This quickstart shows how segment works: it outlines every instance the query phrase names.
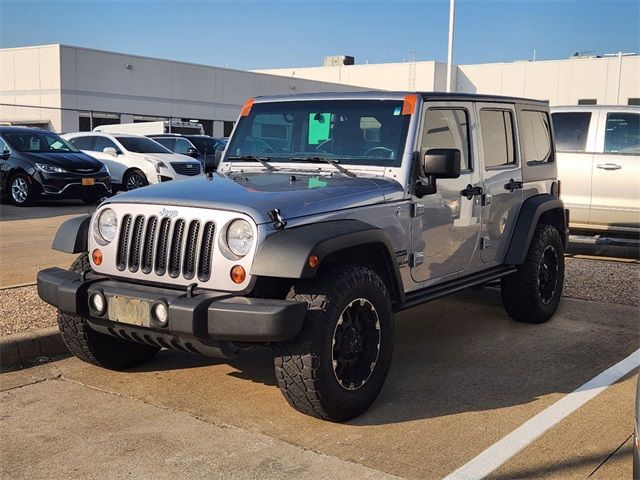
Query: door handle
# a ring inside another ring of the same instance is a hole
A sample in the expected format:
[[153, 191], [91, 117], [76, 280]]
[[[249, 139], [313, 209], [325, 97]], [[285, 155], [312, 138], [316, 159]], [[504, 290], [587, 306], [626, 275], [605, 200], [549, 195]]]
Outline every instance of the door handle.
[[612, 163], [608, 163], [604, 164], [601, 164], [597, 165], [598, 170], [599, 169], [608, 170], [618, 170], [622, 168], [620, 165]]
[[505, 189], [510, 191], [511, 193], [516, 190], [518, 189], [522, 189], [523, 187], [523, 182], [521, 181], [515, 181], [514, 179], [510, 179], [510, 181], [506, 184], [504, 186]]
[[470, 184], [465, 188], [465, 189], [460, 192], [462, 196], [466, 197], [470, 201], [474, 196], [481, 195], [485, 192], [484, 191], [482, 187], [477, 186], [475, 187]]

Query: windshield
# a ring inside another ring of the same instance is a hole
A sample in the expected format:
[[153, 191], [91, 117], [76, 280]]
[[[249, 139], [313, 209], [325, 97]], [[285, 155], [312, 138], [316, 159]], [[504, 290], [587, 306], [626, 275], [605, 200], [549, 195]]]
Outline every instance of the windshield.
[[403, 102], [399, 100], [327, 100], [323, 101], [304, 101], [268, 103], [256, 103], [252, 107], [249, 115], [241, 118], [227, 149], [227, 157], [258, 156], [273, 161], [294, 161], [301, 158], [322, 157], [345, 164], [388, 166], [400, 166], [410, 119], [409, 115], [402, 115]]
[[12, 148], [20, 152], [47, 153], [61, 153], [80, 152], [77, 148], [62, 138], [50, 132], [26, 132], [6, 133], [5, 138]]
[[157, 153], [170, 154], [172, 152], [155, 141], [144, 137], [134, 137], [116, 136], [115, 138], [120, 142], [125, 149], [131, 152], [138, 153]]

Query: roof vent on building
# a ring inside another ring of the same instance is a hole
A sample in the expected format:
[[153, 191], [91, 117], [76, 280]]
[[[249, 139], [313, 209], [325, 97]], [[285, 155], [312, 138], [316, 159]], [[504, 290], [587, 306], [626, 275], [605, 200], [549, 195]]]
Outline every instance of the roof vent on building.
[[353, 56], [343, 55], [337, 55], [333, 56], [325, 56], [324, 59], [323, 66], [335, 66], [350, 65], [354, 65], [355, 60]]

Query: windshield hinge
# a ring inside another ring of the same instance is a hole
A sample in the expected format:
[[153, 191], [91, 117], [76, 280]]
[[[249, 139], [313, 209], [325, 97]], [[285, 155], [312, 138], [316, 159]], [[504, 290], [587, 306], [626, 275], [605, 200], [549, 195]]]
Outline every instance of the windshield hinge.
[[287, 221], [283, 219], [280, 209], [276, 208], [274, 208], [268, 212], [268, 214], [273, 223], [273, 228], [277, 230], [282, 229], [287, 225]]
[[425, 205], [420, 203], [413, 203], [411, 209], [411, 216], [413, 217], [417, 217], [422, 215], [425, 211]]

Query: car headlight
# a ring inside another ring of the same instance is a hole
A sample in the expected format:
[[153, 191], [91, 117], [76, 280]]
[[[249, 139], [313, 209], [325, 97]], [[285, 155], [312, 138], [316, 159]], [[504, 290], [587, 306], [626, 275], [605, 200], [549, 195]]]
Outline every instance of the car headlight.
[[38, 163], [36, 163], [36, 168], [45, 173], [67, 173], [67, 170], [63, 169], [63, 168], [48, 164]]
[[226, 243], [232, 253], [240, 257], [247, 255], [253, 246], [254, 238], [254, 234], [250, 224], [247, 221], [240, 219], [235, 220], [228, 226], [226, 234]]
[[118, 223], [117, 216], [114, 210], [110, 208], [105, 208], [100, 214], [96, 223], [97, 227], [97, 232], [99, 236], [104, 242], [109, 243], [115, 238], [117, 230]]
[[145, 159], [146, 160], [153, 164], [157, 173], [160, 173], [160, 168], [167, 168], [166, 164], [162, 161], [151, 157], [144, 157]]

